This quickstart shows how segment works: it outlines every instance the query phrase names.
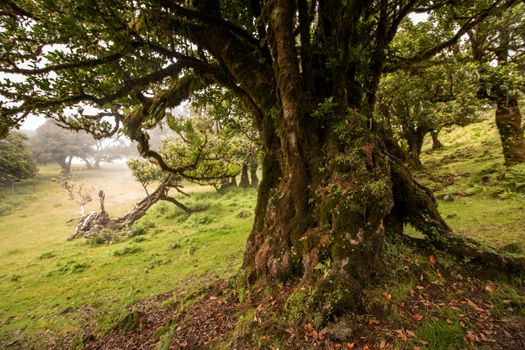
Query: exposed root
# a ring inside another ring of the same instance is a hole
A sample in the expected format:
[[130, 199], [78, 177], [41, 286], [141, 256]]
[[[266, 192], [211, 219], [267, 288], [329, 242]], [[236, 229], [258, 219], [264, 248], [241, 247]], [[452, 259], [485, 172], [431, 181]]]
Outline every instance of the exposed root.
[[[396, 216], [398, 221], [396, 233], [403, 233], [399, 229], [405, 221], [411, 225], [427, 237], [427, 242], [440, 249], [462, 258], [468, 258], [473, 262], [500, 268], [503, 271], [520, 274], [525, 273], [525, 258], [505, 255], [472, 239], [453, 233], [452, 229], [447, 225], [438, 212], [435, 199], [430, 190], [415, 181], [406, 168], [393, 162], [391, 167], [395, 207], [391, 215]], [[397, 220], [391, 219], [392, 223]]]

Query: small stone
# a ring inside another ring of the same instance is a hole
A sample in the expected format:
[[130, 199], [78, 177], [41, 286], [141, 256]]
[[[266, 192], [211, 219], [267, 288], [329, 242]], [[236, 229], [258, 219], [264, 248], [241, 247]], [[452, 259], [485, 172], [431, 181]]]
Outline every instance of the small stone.
[[451, 195], [447, 194], [443, 196], [442, 199], [443, 201], [447, 201], [450, 202], [454, 201], [454, 197]]
[[353, 331], [345, 321], [339, 321], [341, 322], [333, 323], [329, 324], [326, 328], [324, 328], [322, 332], [328, 337], [331, 339], [343, 341], [348, 339], [352, 336], [353, 332]]

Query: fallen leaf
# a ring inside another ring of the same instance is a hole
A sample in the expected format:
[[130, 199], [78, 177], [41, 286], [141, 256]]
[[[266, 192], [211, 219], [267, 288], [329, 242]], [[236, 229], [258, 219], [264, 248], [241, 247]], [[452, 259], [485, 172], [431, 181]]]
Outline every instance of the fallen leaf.
[[380, 321], [375, 319], [368, 319], [368, 324], [371, 325], [379, 325], [380, 323]]
[[346, 346], [347, 349], [353, 349], [355, 345], [355, 344], [353, 341], [352, 343], [348, 343]]
[[472, 344], [477, 342], [478, 341], [478, 337], [471, 331], [469, 330], [464, 338], [465, 338], [465, 340]]
[[491, 283], [487, 283], [485, 286], [484, 290], [488, 293], [491, 294], [495, 291], [496, 287], [495, 285]]
[[425, 316], [418, 314], [414, 314], [416, 315], [412, 315], [413, 319], [419, 321], [423, 319], [424, 317]]
[[341, 349], [342, 347], [343, 346], [339, 343], [337, 343], [334, 345], [335, 349]]
[[384, 295], [387, 300], [391, 300], [392, 299], [392, 295], [389, 293], [385, 291], [385, 292], [382, 293], [383, 297]]
[[385, 340], [381, 340], [379, 345], [379, 349], [384, 349], [386, 346], [386, 342]]
[[372, 349], [369, 344], [365, 344], [363, 347], [363, 350], [372, 350]]
[[408, 337], [413, 338], [415, 337], [415, 332], [411, 331], [412, 330], [407, 330], [406, 333]]
[[399, 330], [394, 330], [394, 332], [396, 332], [401, 339], [402, 341], [406, 341], [407, 339], [407, 337], [402, 329], [397, 329]]
[[477, 311], [481, 313], [485, 312], [485, 310], [481, 308], [476, 304], [472, 301], [468, 299], [466, 299], [468, 305]]
[[436, 260], [434, 256], [430, 255], [432, 256], [428, 256], [430, 257], [428, 258], [431, 265], [434, 266], [436, 264]]

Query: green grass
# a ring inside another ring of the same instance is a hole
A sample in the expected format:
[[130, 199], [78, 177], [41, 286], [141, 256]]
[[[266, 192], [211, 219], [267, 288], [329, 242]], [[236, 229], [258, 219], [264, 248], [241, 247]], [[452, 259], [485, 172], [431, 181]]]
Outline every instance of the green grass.
[[430, 140], [427, 140], [423, 148], [422, 161], [428, 172], [417, 174], [422, 183], [434, 190], [436, 197], [441, 198], [446, 194], [452, 195], [454, 201], [439, 200], [439, 210], [450, 226], [457, 232], [481, 241], [496, 248], [504, 248], [508, 245], [514, 245], [520, 252], [525, 252], [525, 189], [514, 186], [516, 182], [525, 181], [525, 167], [517, 167], [511, 169], [514, 173], [505, 169], [500, 141], [492, 114], [488, 114], [486, 120], [464, 127], [454, 127], [440, 133], [440, 139], [445, 145], [444, 149], [437, 151], [430, 151]]
[[433, 320], [431, 321], [426, 321], [425, 324], [420, 327], [416, 330], [416, 334], [417, 338], [428, 342], [428, 349], [439, 350], [461, 349], [464, 348], [464, 333], [459, 323], [455, 322], [450, 324], [441, 320]]
[[[19, 340], [23, 343], [40, 340], [36, 335], [45, 332], [46, 337], [66, 332], [80, 332], [82, 326], [92, 322], [101, 332], [110, 329], [126, 312], [126, 306], [153, 295], [173, 290], [182, 293], [193, 290], [215, 278], [227, 278], [238, 269], [254, 215], [238, 217], [239, 210], [254, 211], [255, 190], [233, 191], [221, 196], [213, 192], [195, 193], [190, 199], [183, 199], [191, 207], [207, 202], [208, 210], [188, 216], [169, 203], [159, 203], [136, 225], [145, 234], [124, 239], [114, 244], [92, 244], [84, 239], [66, 241], [75, 224], [66, 222], [77, 215], [78, 207], [68, 199], [66, 192], [49, 179], [44, 170], [30, 186], [36, 186], [30, 201], [20, 200], [24, 204], [0, 218], [0, 335], [0, 339]], [[78, 181], [86, 183], [103, 182], [109, 187], [112, 181], [119, 183], [122, 172], [114, 169], [108, 173], [88, 171], [78, 173]], [[124, 212], [130, 208], [133, 202], [126, 203], [121, 199], [112, 197], [109, 209], [112, 213]], [[135, 193], [131, 182], [126, 198], [143, 196], [140, 191]], [[107, 190], [110, 197], [113, 191]], [[20, 196], [26, 195], [22, 190]]]

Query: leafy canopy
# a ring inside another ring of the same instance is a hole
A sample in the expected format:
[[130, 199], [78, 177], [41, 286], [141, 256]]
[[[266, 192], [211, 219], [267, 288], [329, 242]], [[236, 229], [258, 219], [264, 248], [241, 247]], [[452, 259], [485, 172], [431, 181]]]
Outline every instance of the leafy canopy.
[[11, 132], [6, 138], [0, 141], [0, 184], [7, 185], [11, 185], [19, 181], [36, 176], [37, 172], [36, 162], [32, 153], [27, 144], [27, 138], [22, 134], [15, 132]]

